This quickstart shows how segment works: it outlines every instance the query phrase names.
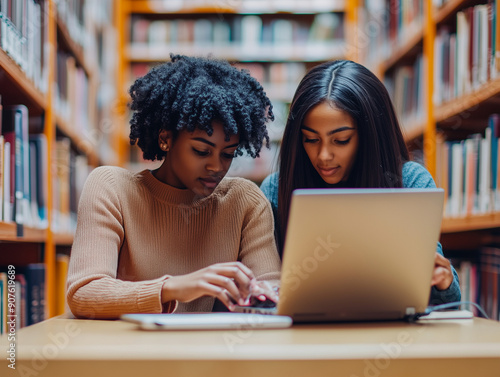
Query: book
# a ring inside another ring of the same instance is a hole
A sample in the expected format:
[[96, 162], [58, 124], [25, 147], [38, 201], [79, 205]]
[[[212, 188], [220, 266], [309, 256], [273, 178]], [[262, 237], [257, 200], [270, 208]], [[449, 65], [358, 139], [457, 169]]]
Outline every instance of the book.
[[28, 326], [42, 321], [45, 319], [45, 312], [46, 308], [45, 299], [46, 295], [45, 290], [45, 277], [46, 267], [44, 263], [31, 263], [26, 266], [17, 268], [15, 273], [22, 273], [26, 280], [27, 294], [26, 292], [27, 310], [26, 323]]
[[5, 334], [7, 330], [6, 331], [7, 325], [7, 273], [3, 272], [0, 272], [0, 334]]
[[16, 283], [16, 292], [18, 295], [16, 299], [16, 314], [18, 314], [17, 323], [21, 329], [22, 328], [27, 326], [27, 285], [26, 280], [24, 275], [20, 273], [16, 273], [15, 279]]
[[66, 289], [66, 283], [69, 265], [69, 256], [65, 254], [56, 254], [56, 287], [57, 291], [56, 298], [56, 315], [62, 314], [67, 312]]
[[0, 221], [2, 221], [3, 217], [3, 209], [4, 197], [3, 199], [4, 192], [3, 187], [4, 189], [4, 136], [0, 134]]
[[13, 205], [11, 202], [11, 185], [10, 181], [11, 175], [11, 163], [10, 142], [6, 141], [4, 143], [3, 166], [3, 215], [2, 217], [4, 222], [9, 222], [13, 221], [13, 215], [12, 211]]
[[13, 207], [13, 219], [18, 225], [18, 236], [22, 236], [24, 224], [31, 225], [31, 219], [29, 207], [29, 148], [28, 131], [29, 125], [28, 110], [25, 105], [5, 106], [3, 113], [4, 122], [3, 126], [5, 139], [10, 142], [10, 146], [11, 170], [10, 175], [11, 203]]
[[48, 196], [47, 192], [48, 188], [48, 164], [47, 160], [48, 152], [47, 140], [44, 134], [30, 135], [30, 148], [32, 151], [32, 158], [34, 161], [31, 171], [32, 182], [31, 187], [31, 201], [37, 203], [32, 205], [33, 209], [38, 211], [36, 218], [38, 222], [38, 228], [45, 229], [48, 225], [48, 215], [47, 202]]

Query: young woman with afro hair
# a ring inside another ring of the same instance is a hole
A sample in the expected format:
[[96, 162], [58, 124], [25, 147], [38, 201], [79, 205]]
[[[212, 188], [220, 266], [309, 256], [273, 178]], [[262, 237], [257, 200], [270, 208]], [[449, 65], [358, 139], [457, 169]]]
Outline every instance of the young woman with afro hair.
[[264, 143], [269, 144], [266, 123], [273, 119], [272, 106], [261, 85], [246, 72], [220, 60], [171, 55], [171, 61], [154, 68], [142, 78], [137, 79], [130, 89], [132, 112], [130, 142], [139, 146], [146, 160], [164, 160], [158, 169], [134, 173], [118, 167], [97, 167], [88, 177], [79, 202], [77, 229], [72, 249], [67, 286], [67, 296], [69, 307], [75, 316], [86, 318], [116, 318], [125, 313], [211, 312], [217, 298], [231, 310], [235, 304], [246, 304], [249, 296], [277, 301], [273, 289], [280, 277], [280, 264], [273, 233], [273, 214], [269, 203], [256, 184], [242, 178], [225, 178], [233, 158], [245, 152], [256, 158]]

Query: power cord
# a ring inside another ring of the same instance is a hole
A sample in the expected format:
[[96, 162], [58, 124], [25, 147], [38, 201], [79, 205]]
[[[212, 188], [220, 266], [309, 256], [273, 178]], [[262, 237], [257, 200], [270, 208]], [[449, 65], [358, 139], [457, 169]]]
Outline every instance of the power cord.
[[408, 321], [413, 322], [417, 320], [421, 317], [429, 314], [436, 311], [458, 307], [459, 309], [463, 305], [469, 304], [474, 306], [480, 313], [484, 318], [489, 319], [488, 315], [485, 312], [481, 306], [474, 302], [468, 301], [456, 301], [458, 302], [453, 302], [437, 305], [432, 306], [428, 306], [423, 313], [417, 313], [410, 315], [406, 317]]
[[480, 313], [484, 318], [489, 319], [488, 315], [485, 312], [481, 306], [474, 302], [468, 301], [461, 301], [457, 302], [453, 302], [427, 307], [423, 315], [425, 315], [429, 314], [434, 311], [439, 310], [452, 308], [457, 307], [461, 307], [461, 306], [466, 304], [473, 305]]

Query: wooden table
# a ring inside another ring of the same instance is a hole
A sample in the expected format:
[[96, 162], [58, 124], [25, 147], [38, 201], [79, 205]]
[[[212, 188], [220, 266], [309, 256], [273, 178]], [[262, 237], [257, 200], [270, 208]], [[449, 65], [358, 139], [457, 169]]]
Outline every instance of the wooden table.
[[500, 323], [483, 319], [436, 321], [423, 324], [413, 324], [397, 322], [297, 325], [291, 328], [278, 330], [204, 331], [189, 331], [151, 332], [138, 330], [136, 325], [120, 321], [80, 320], [57, 317], [20, 330], [16, 335], [15, 372], [9, 368], [8, 354], [9, 342], [5, 335], [1, 339], [0, 375], [64, 377], [131, 376], [136, 377], [161, 376], [332, 376], [365, 377], [459, 376], [500, 377]]

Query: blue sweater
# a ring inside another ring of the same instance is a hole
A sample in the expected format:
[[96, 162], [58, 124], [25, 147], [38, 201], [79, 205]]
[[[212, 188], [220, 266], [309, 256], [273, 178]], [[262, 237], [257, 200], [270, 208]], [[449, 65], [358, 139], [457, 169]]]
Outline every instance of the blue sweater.
[[[403, 179], [403, 188], [435, 188], [436, 186], [431, 174], [421, 165], [415, 162], [408, 162], [404, 164], [402, 173]], [[443, 303], [461, 301], [461, 294], [459, 284], [458, 276], [452, 265], [452, 270], [454, 278], [452, 283], [448, 289], [440, 291], [434, 287], [431, 288], [430, 305], [437, 305]], [[278, 196], [278, 173], [276, 172], [265, 178], [261, 185], [261, 189], [270, 202], [273, 210], [276, 225], [277, 218]], [[443, 256], [442, 245], [438, 241], [437, 248], [437, 252]]]

